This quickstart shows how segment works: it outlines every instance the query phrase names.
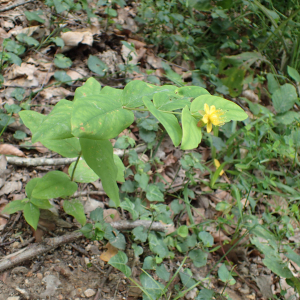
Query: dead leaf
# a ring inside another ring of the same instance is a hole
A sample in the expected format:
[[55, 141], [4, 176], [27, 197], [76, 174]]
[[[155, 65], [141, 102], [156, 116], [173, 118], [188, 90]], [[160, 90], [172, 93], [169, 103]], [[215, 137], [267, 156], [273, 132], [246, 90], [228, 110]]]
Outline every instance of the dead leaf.
[[107, 248], [107, 251], [103, 252], [100, 256], [100, 259], [106, 262], [107, 262], [118, 253], [119, 250], [113, 246], [108, 242], [105, 247]]
[[8, 155], [12, 155], [22, 157], [26, 157], [26, 156], [22, 151], [15, 147], [11, 145], [7, 144], [4, 144], [0, 145], [0, 154]]
[[245, 90], [242, 92], [242, 96], [246, 98], [254, 103], [256, 103], [260, 102], [258, 95], [257, 96], [253, 90]]
[[82, 31], [84, 32], [76, 31], [68, 31], [70, 32], [65, 32], [61, 34], [61, 38], [62, 38], [65, 44], [65, 45], [62, 50], [62, 52], [65, 52], [73, 48], [78, 46], [79, 43], [86, 44], [90, 46], [92, 46], [93, 42], [93, 36], [92, 32], [88, 31]]
[[138, 62], [138, 56], [136, 52], [134, 52], [126, 46], [124, 45], [122, 45], [121, 52], [123, 58], [126, 64], [131, 63], [129, 64], [136, 65]]
[[15, 192], [20, 192], [22, 188], [22, 184], [19, 180], [18, 182], [14, 181], [9, 181], [5, 183], [5, 184], [0, 191], [0, 196], [4, 195], [5, 194], [9, 194]]
[[121, 219], [119, 212], [115, 209], [109, 208], [111, 209], [107, 209], [103, 210], [103, 217], [105, 221], [105, 222], [109, 223], [114, 222], [122, 220]]

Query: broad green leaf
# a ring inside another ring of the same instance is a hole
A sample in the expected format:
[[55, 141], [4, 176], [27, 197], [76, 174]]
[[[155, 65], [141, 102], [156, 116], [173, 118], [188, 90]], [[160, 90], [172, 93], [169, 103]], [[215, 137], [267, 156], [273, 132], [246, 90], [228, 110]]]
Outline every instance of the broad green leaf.
[[63, 172], [59, 171], [50, 171], [39, 180], [35, 186], [31, 194], [33, 198], [42, 199], [47, 199], [61, 197], [66, 197], [72, 195], [77, 189], [77, 184], [71, 181], [68, 175]]
[[71, 111], [72, 113], [73, 102], [66, 100], [62, 100], [57, 103], [53, 110], [51, 112], [44, 120], [37, 130], [33, 135], [32, 142], [35, 142], [43, 140], [56, 140], [72, 138], [73, 136], [71, 133]]
[[76, 89], [74, 97], [74, 101], [75, 101], [81, 98], [86, 98], [90, 96], [98, 96], [100, 95], [101, 85], [97, 80], [92, 77], [91, 77], [80, 87]]
[[169, 281], [170, 277], [170, 273], [167, 270], [164, 264], [160, 264], [162, 265], [157, 266], [156, 271], [157, 276], [163, 280], [165, 281]]
[[28, 127], [32, 133], [33, 136], [38, 130], [41, 125], [46, 118], [46, 116], [41, 114], [34, 111], [25, 110], [18, 113], [26, 127]]
[[18, 41], [25, 43], [30, 46], [38, 46], [39, 44], [39, 42], [35, 39], [32, 37], [25, 35], [27, 34], [21, 33], [16, 36], [16, 37]]
[[289, 125], [295, 121], [296, 120], [300, 118], [300, 114], [298, 112], [292, 111], [287, 111], [286, 113], [278, 115], [275, 118], [278, 123], [281, 123], [285, 125]]
[[189, 252], [189, 256], [192, 260], [194, 265], [199, 268], [205, 266], [207, 263], [208, 253], [205, 252], [199, 249], [195, 249]]
[[181, 98], [176, 95], [174, 98], [175, 94], [171, 95], [168, 93], [159, 93], [161, 92], [154, 94], [153, 99], [153, 103], [156, 108], [160, 111], [173, 111], [175, 110], [184, 108], [187, 104], [189, 107], [191, 103], [189, 98]]
[[106, 64], [96, 56], [90, 55], [87, 62], [88, 66], [89, 69], [94, 72], [100, 76], [104, 76], [108, 68]]
[[115, 247], [119, 249], [120, 250], [125, 250], [126, 246], [126, 241], [124, 235], [120, 233], [118, 233], [117, 236], [114, 235], [113, 239], [109, 239], [110, 244]]
[[125, 198], [125, 200], [121, 202], [120, 207], [125, 210], [129, 212], [130, 213], [131, 213], [132, 218], [134, 221], [138, 218], [139, 214], [138, 213], [135, 209], [135, 207], [134, 203], [133, 203], [127, 198]]
[[65, 157], [73, 158], [74, 157], [78, 157], [79, 154], [81, 150], [79, 139], [75, 137], [65, 139], [57, 140], [41, 140], [41, 143], [47, 148]]
[[54, 74], [54, 78], [58, 81], [62, 83], [66, 84], [70, 86], [72, 85], [72, 81], [73, 81], [71, 77], [64, 71], [56, 71]]
[[54, 64], [58, 67], [63, 69], [68, 68], [70, 68], [72, 64], [72, 60], [64, 55], [60, 53], [61, 54], [57, 54], [54, 59]]
[[99, 207], [97, 208], [90, 213], [90, 219], [94, 221], [95, 222], [102, 222], [104, 221], [103, 212], [103, 208]]
[[22, 59], [17, 55], [13, 53], [9, 52], [7, 52], [6, 55], [7, 57], [9, 62], [15, 64], [19, 66], [21, 66], [22, 62]]
[[149, 246], [151, 251], [152, 251], [160, 256], [160, 258], [166, 258], [169, 252], [167, 247], [162, 237], [157, 234], [153, 232], [150, 232], [148, 236]]
[[31, 198], [31, 195], [33, 190], [37, 184], [41, 179], [42, 178], [37, 178], [39, 177], [35, 178], [34, 178], [29, 181], [26, 185], [25, 190], [26, 194], [29, 199]]
[[199, 293], [195, 299], [196, 300], [212, 300], [214, 295], [214, 291], [213, 290], [209, 290], [209, 289], [204, 288], [202, 289], [201, 289]]
[[156, 109], [151, 101], [145, 97], [144, 96], [143, 101], [144, 103], [149, 110], [158, 120], [165, 128], [173, 142], [176, 147], [180, 144], [182, 135], [181, 129], [178, 123], [177, 119], [173, 114], [167, 113], [162, 112]]
[[280, 85], [278, 81], [274, 75], [275, 74], [269, 73], [267, 74], [268, 88], [269, 92], [272, 94], [278, 89], [280, 88]]
[[[143, 287], [149, 295], [149, 296], [148, 296], [144, 294], [143, 296], [143, 300], [148, 300], [153, 299], [151, 300], [157, 299], [161, 299], [161, 296], [164, 289], [164, 285], [163, 284], [159, 282], [154, 280], [152, 276], [146, 273], [142, 273], [140, 276], [140, 281]], [[151, 298], [149, 298], [150, 295]]]
[[295, 103], [297, 99], [297, 93], [295, 87], [292, 85], [287, 83], [283, 85], [273, 93], [272, 97], [272, 101], [274, 106], [274, 109], [279, 113], [283, 113], [291, 109]]
[[80, 138], [80, 142], [84, 159], [91, 168], [100, 178], [102, 182], [103, 187], [108, 196], [113, 200], [117, 207], [120, 205], [119, 194], [119, 189], [116, 182], [117, 174], [117, 168], [115, 165], [113, 155], [113, 148], [109, 140], [93, 140], [82, 138]]
[[45, 23], [45, 20], [39, 16], [40, 15], [36, 12], [26, 11], [24, 13], [28, 21], [36, 21], [43, 24]]
[[148, 236], [147, 231], [143, 226], [139, 226], [135, 228], [132, 231], [133, 234], [135, 238], [134, 239], [134, 240], [138, 240], [142, 242], [146, 242]]
[[182, 111], [182, 129], [183, 135], [182, 139], [181, 148], [183, 150], [190, 150], [198, 147], [198, 146], [201, 141], [202, 137], [202, 133], [201, 128], [197, 126], [198, 121], [192, 116], [188, 107], [187, 105]]
[[81, 203], [79, 199], [74, 199], [70, 200], [64, 200], [63, 205], [64, 211], [68, 214], [72, 216], [83, 226], [85, 225], [86, 221], [86, 216], [85, 216], [83, 204]]
[[146, 191], [148, 186], [149, 180], [149, 176], [148, 174], [143, 172], [144, 173], [140, 174], [138, 173], [134, 175], [134, 180], [137, 181], [138, 184], [140, 188], [145, 191], [145, 189]]
[[114, 138], [126, 128], [134, 122], [134, 112], [123, 109], [121, 103], [107, 96], [101, 96], [90, 96], [83, 98], [76, 99], [72, 114], [72, 134], [81, 138], [86, 138], [98, 140], [102, 140]]
[[127, 255], [124, 252], [120, 251], [116, 254], [116, 255], [111, 258], [108, 263], [123, 273], [126, 277], [130, 277], [131, 275], [131, 270], [126, 264], [128, 261]]
[[109, 96], [111, 98], [117, 101], [118, 102], [122, 101], [121, 100], [122, 95], [123, 91], [122, 89], [118, 89], [107, 86], [106, 86], [101, 90], [100, 94], [103, 95]]
[[27, 136], [25, 132], [18, 130], [13, 134], [13, 137], [16, 139], [23, 140]]
[[63, 48], [65, 45], [64, 40], [62, 38], [58, 37], [54, 37], [54, 38], [49, 39], [52, 41], [56, 44], [56, 46]]
[[295, 69], [289, 66], [287, 67], [287, 71], [290, 77], [297, 82], [300, 82], [300, 76], [299, 72]]
[[142, 269], [147, 270], [155, 270], [155, 269], [157, 265], [154, 257], [152, 256], [146, 256], [144, 260]]
[[198, 236], [201, 240], [203, 243], [205, 247], [211, 247], [214, 243], [214, 239], [212, 235], [209, 232], [203, 231], [199, 233]]
[[264, 259], [263, 260], [264, 265], [273, 272], [279, 276], [285, 278], [292, 278], [293, 276], [293, 275], [288, 266], [288, 263], [283, 261], [280, 257], [281, 256], [266, 255]]
[[229, 285], [233, 285], [237, 282], [235, 280], [227, 269], [225, 264], [222, 264], [218, 271], [218, 273], [219, 279], [225, 283], [228, 283]]
[[27, 200], [25, 199], [21, 200], [15, 200], [8, 203], [2, 211], [2, 213], [7, 214], [12, 214], [18, 211], [24, 210], [26, 203], [24, 200]]
[[248, 116], [241, 107], [234, 103], [221, 97], [208, 95], [205, 95], [198, 97], [192, 102], [190, 110], [191, 110], [192, 115], [196, 115], [198, 116], [200, 115], [199, 111], [204, 111], [204, 103], [208, 104], [209, 107], [213, 105], [215, 106], [217, 110], [220, 109], [225, 113], [222, 117], [224, 118], [224, 122], [228, 122], [232, 120], [241, 121], [242, 121], [248, 118]]
[[143, 105], [143, 100], [142, 100], [144, 96], [151, 98], [152, 98], [153, 94], [157, 92], [157, 87], [147, 83], [137, 80], [133, 80], [126, 85], [123, 91], [123, 92], [121, 100], [123, 106], [125, 106], [129, 108], [135, 108], [139, 107]]
[[285, 255], [287, 257], [294, 262], [299, 266], [300, 266], [300, 256], [288, 246], [287, 245], [283, 245], [285, 246], [283, 247], [286, 252]]
[[[84, 160], [80, 160], [77, 165], [74, 175], [73, 180], [76, 182], [84, 183], [88, 183], [96, 181], [99, 177], [87, 164]], [[76, 162], [73, 162], [70, 166], [68, 170], [69, 175], [71, 178]]]
[[180, 278], [182, 282], [185, 287], [185, 288], [189, 288], [195, 285], [197, 280], [193, 279], [193, 275], [190, 269], [187, 268], [182, 271], [179, 272]]
[[135, 243], [132, 244], [132, 250], [133, 248], [135, 257], [139, 257], [142, 253], [143, 255], [143, 248], [140, 246], [139, 246]]
[[32, 226], [36, 231], [37, 227], [40, 214], [39, 208], [33, 204], [29, 202], [25, 205], [24, 209], [23, 214], [24, 212], [24, 217], [27, 223]]
[[36, 206], [41, 209], [49, 209], [53, 207], [50, 203], [48, 199], [38, 199], [32, 198], [31, 197], [30, 202]]
[[201, 87], [193, 86], [189, 86], [185, 87], [182, 87], [175, 90], [175, 94], [176, 92], [179, 96], [180, 95], [187, 97], [195, 98], [199, 96], [207, 94], [210, 95], [210, 93], [205, 89]]
[[181, 225], [183, 226], [180, 226], [177, 230], [178, 235], [184, 238], [188, 236], [188, 227], [185, 225]]
[[119, 156], [114, 154], [113, 156], [115, 165], [116, 165], [117, 169], [117, 174], [116, 181], [121, 182], [125, 182], [124, 175], [125, 169], [126, 169], [122, 161]]
[[162, 193], [157, 185], [153, 184], [149, 184], [146, 191], [146, 198], [150, 201], [155, 201], [162, 202], [164, 201], [164, 197], [163, 193]]
[[246, 71], [243, 69], [239, 67], [234, 67], [227, 69], [221, 73], [227, 75], [227, 77], [223, 78], [222, 81], [224, 85], [228, 87], [230, 95], [233, 97], [239, 96], [242, 91], [243, 86], [243, 82]]

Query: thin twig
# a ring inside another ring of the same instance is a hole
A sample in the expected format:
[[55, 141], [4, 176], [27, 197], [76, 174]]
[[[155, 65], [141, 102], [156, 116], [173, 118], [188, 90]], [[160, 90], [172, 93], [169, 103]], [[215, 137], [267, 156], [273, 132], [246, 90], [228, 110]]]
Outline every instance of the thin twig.
[[15, 8], [19, 6], [27, 4], [36, 1], [34, 0], [30, 0], [28, 1], [12, 5], [2, 9], [0, 9], [0, 12], [4, 12]]

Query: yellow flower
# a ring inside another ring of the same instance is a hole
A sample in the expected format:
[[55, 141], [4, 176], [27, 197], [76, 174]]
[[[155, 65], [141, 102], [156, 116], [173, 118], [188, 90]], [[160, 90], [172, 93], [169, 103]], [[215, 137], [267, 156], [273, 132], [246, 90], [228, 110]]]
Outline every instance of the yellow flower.
[[[216, 159], [214, 159], [214, 163], [217, 170], [220, 166], [220, 162]], [[222, 176], [224, 173], [223, 169], [222, 171], [221, 169], [220, 175]]]
[[207, 132], [210, 133], [212, 129], [212, 125], [219, 126], [224, 125], [224, 120], [222, 116], [224, 115], [224, 112], [221, 110], [216, 110], [215, 106], [213, 105], [209, 107], [205, 102], [204, 106], [205, 114], [202, 119], [202, 120], [206, 125], [207, 123]]

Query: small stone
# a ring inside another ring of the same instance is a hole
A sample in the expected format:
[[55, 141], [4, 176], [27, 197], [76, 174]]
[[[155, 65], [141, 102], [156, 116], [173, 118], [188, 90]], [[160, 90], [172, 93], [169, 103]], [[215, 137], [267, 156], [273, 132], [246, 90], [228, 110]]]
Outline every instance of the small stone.
[[87, 266], [90, 262], [89, 258], [85, 257], [84, 258], [85, 263]]
[[7, 300], [20, 300], [20, 297], [19, 296], [16, 296], [12, 297], [8, 297]]
[[37, 272], [36, 277], [41, 280], [43, 278], [43, 274], [42, 273], [38, 273]]
[[96, 293], [93, 289], [87, 289], [84, 293], [85, 296], [89, 298], [90, 297], [94, 296]]
[[65, 299], [64, 298], [64, 296], [60, 294], [59, 296], [58, 294], [58, 299], [61, 300]]

